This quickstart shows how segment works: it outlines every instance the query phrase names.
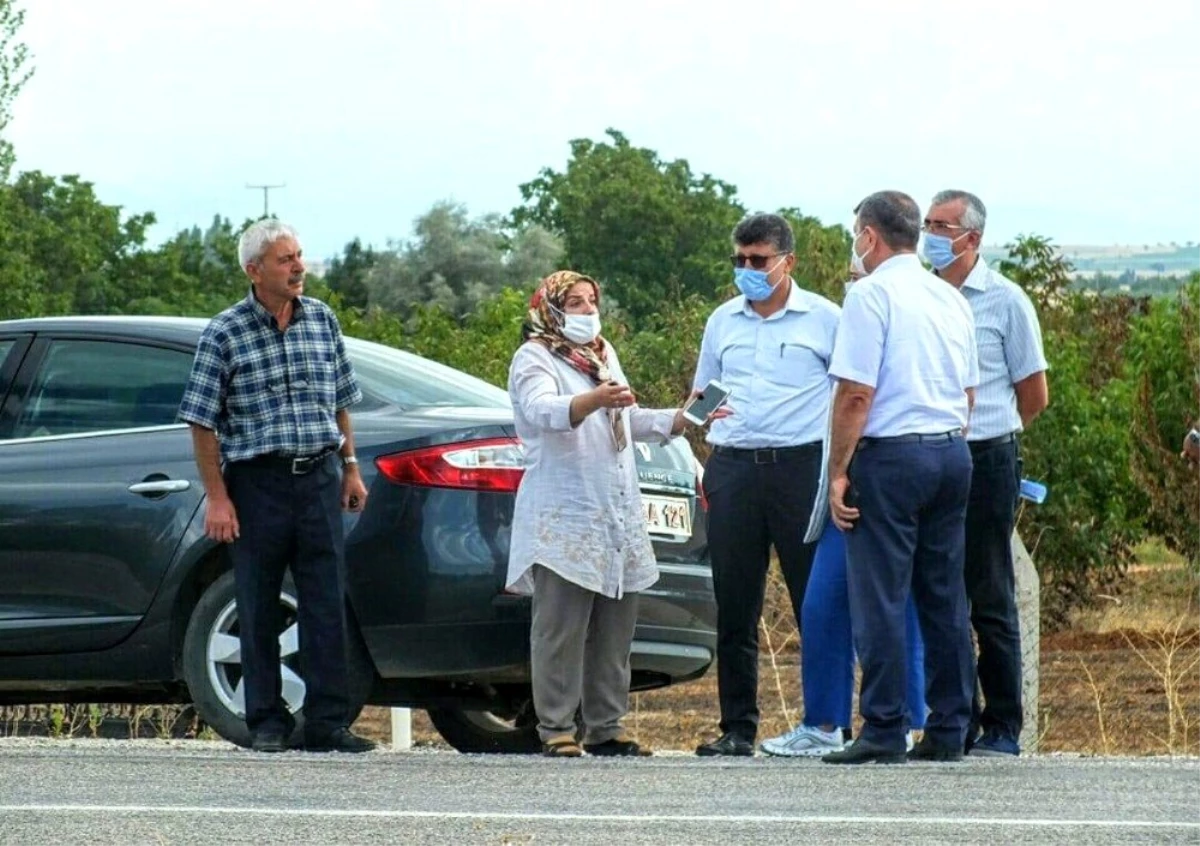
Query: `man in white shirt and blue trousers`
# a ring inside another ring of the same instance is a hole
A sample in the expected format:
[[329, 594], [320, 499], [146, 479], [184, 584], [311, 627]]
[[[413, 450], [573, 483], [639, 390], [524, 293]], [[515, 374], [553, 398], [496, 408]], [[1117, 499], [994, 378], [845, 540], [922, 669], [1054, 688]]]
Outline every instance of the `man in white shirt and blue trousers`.
[[973, 461], [972, 485], [966, 519], [965, 577], [971, 620], [978, 644], [978, 687], [974, 696], [972, 724], [964, 745], [972, 756], [1019, 756], [1023, 716], [1022, 655], [1011, 541], [1021, 474], [1018, 434], [1048, 406], [1049, 397], [1040, 324], [1032, 302], [1020, 287], [989, 267], [979, 253], [987, 211], [979, 197], [961, 190], [946, 190], [935, 195], [924, 220], [922, 253], [937, 275], [962, 292], [975, 316], [980, 378], [968, 439]]
[[[847, 292], [830, 370], [837, 381], [833, 402], [828, 465], [831, 519], [846, 533], [848, 590], [854, 639], [861, 667], [860, 705], [863, 727], [857, 739], [844, 749], [821, 758], [831, 764], [903, 763], [908, 759], [960, 761], [970, 718], [975, 669], [963, 575], [966, 511], [973, 467], [965, 438], [978, 372], [974, 319], [965, 298], [923, 267], [916, 252], [922, 217], [914, 199], [898, 191], [880, 191], [864, 199], [856, 209], [852, 247], [855, 270], [866, 275]], [[925, 647], [927, 717], [922, 741], [906, 756], [906, 603], [912, 591]]]
[[828, 367], [837, 330], [839, 308], [829, 300], [800, 288], [790, 276], [795, 263], [794, 235], [786, 219], [776, 214], [753, 214], [740, 221], [733, 233], [734, 282], [742, 293], [718, 307], [707, 321], [692, 389], [702, 391], [713, 378], [729, 389], [730, 416], [713, 422], [707, 439], [714, 448], [706, 464], [703, 485], [708, 504], [707, 530], [718, 616], [717, 672], [721, 737], [698, 745], [696, 753], [702, 756], [753, 756], [758, 726], [758, 631], [772, 545], [776, 551], [798, 625], [816, 543], [804, 543], [804, 528], [809, 521], [820, 477], [822, 450], [830, 399]]

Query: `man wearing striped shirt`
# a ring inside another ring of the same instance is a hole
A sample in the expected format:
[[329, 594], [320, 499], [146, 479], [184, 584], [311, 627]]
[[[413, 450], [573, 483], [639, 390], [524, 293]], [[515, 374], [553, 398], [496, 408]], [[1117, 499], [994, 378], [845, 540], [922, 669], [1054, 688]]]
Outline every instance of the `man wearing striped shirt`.
[[1023, 723], [1021, 649], [1011, 543], [1020, 478], [1019, 433], [1048, 406], [1047, 368], [1037, 314], [1028, 296], [1017, 285], [989, 267], [979, 253], [987, 214], [979, 198], [965, 191], [945, 190], [935, 195], [923, 223], [922, 254], [939, 276], [960, 290], [969, 303], [975, 319], [980, 378], [967, 439], [974, 467], [966, 520], [965, 582], [978, 648], [978, 683], [966, 745], [968, 754], [990, 756], [1019, 755], [1019, 737]]
[[[305, 268], [295, 230], [270, 218], [250, 225], [239, 239], [238, 262], [253, 283], [246, 297], [213, 318], [202, 333], [178, 417], [191, 425], [195, 454], [206, 495], [205, 533], [215, 541], [229, 544], [234, 573], [245, 700], [245, 720], [255, 752], [282, 752], [297, 723], [281, 697], [279, 598], [285, 571], [290, 567], [299, 596], [300, 658], [305, 685], [303, 746], [312, 751], [365, 752], [375, 745], [351, 733], [348, 724], [345, 591], [342, 510], [361, 511], [368, 495], [358, 470], [348, 407], [362, 399], [334, 312], [321, 301], [303, 296]], [[339, 475], [337, 453], [344, 469]]]

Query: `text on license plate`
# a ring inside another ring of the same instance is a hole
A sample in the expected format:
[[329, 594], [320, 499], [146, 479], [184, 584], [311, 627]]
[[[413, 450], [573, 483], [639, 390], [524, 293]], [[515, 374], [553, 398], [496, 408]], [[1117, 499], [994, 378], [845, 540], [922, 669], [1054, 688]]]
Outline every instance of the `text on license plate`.
[[690, 538], [692, 534], [690, 504], [687, 499], [661, 496], [648, 496], [643, 493], [642, 498], [647, 528], [651, 533], [669, 535], [684, 538]]

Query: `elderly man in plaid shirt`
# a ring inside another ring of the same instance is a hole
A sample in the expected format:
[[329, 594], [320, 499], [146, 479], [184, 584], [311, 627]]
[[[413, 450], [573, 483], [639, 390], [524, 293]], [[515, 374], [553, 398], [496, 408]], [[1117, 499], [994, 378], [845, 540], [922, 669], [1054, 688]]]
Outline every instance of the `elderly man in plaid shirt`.
[[268, 218], [247, 227], [238, 244], [239, 263], [253, 283], [247, 297], [214, 317], [201, 337], [178, 417], [191, 425], [196, 458], [207, 497], [205, 531], [216, 541], [230, 544], [235, 576], [247, 725], [256, 752], [284, 751], [296, 724], [280, 694], [279, 597], [285, 571], [290, 565], [299, 595], [300, 657], [305, 686], [304, 746], [313, 751], [364, 752], [375, 746], [348, 729], [345, 587], [341, 510], [361, 511], [368, 496], [357, 466], [348, 407], [362, 399], [335, 315], [322, 301], [303, 296], [305, 270], [298, 238], [292, 227]]

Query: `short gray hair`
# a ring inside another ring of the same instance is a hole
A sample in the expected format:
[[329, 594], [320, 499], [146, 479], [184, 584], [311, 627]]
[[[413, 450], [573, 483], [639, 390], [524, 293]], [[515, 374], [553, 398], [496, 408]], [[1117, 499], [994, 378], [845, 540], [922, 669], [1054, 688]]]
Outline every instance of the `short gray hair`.
[[258, 262], [271, 244], [284, 237], [290, 237], [299, 242], [299, 236], [293, 227], [273, 218], [264, 218], [248, 226], [242, 233], [238, 242], [238, 253], [239, 267], [243, 270], [250, 264]]
[[939, 191], [933, 198], [932, 205], [937, 206], [960, 200], [964, 202], [964, 210], [958, 222], [960, 226], [983, 233], [986, 222], [986, 208], [981, 200], [975, 195], [966, 191], [954, 189]]

